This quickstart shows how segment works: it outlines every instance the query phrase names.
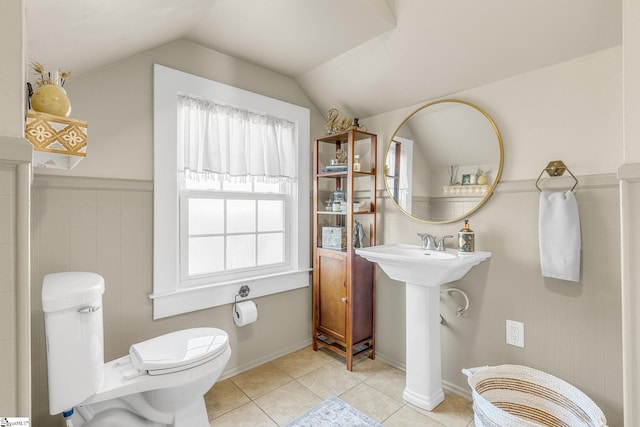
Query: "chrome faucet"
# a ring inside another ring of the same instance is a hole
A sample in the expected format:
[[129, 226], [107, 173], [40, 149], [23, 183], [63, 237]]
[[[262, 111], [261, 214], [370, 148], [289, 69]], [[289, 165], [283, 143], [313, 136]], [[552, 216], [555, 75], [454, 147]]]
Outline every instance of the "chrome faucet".
[[431, 234], [423, 233], [417, 233], [418, 237], [420, 237], [422, 244], [421, 248], [425, 250], [429, 250], [446, 251], [445, 240], [447, 238], [453, 238], [453, 235], [447, 235], [443, 237], [439, 240]]
[[436, 250], [436, 241], [434, 236], [430, 234], [424, 233], [417, 233], [418, 237], [420, 237], [422, 244], [421, 248], [425, 250]]

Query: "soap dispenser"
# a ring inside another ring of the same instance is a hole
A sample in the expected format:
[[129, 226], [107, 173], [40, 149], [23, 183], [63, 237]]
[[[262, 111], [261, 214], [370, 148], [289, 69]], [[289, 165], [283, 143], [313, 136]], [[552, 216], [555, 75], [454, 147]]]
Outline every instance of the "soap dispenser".
[[460, 255], [469, 254], [473, 253], [475, 249], [475, 235], [474, 231], [470, 229], [469, 222], [468, 220], [465, 220], [464, 226], [458, 233], [458, 243], [459, 249], [458, 251]]

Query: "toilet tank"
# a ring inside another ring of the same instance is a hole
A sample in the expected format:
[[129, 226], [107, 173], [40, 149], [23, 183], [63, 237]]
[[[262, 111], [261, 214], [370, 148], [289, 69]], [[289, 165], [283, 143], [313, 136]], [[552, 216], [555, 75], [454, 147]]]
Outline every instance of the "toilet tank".
[[102, 295], [104, 291], [104, 279], [98, 274], [87, 272], [64, 272], [45, 275], [43, 283], [42, 292], [42, 306], [44, 314], [48, 375], [49, 401], [49, 413], [53, 415], [69, 409], [84, 401], [98, 390], [104, 379], [104, 357]]

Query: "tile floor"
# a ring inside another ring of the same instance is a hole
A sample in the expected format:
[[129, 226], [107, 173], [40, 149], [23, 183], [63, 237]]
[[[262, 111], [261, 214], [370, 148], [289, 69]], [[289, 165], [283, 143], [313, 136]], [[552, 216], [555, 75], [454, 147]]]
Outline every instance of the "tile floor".
[[377, 360], [371, 360], [365, 357], [354, 360], [353, 372], [346, 371], [344, 360], [328, 350], [315, 351], [308, 347], [217, 383], [205, 396], [211, 426], [283, 426], [333, 394], [385, 426], [419, 426], [474, 427], [471, 402], [452, 394], [446, 394], [446, 400], [431, 412], [425, 411], [405, 402], [401, 397], [406, 382], [404, 372]]

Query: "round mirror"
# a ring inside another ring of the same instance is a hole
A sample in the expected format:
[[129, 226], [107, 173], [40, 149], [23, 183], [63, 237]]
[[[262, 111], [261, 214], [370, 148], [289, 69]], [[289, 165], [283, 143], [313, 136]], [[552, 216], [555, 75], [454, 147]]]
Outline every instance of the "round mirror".
[[495, 124], [488, 114], [473, 104], [461, 100], [446, 99], [432, 102], [420, 107], [406, 118], [395, 131], [387, 149], [384, 166], [385, 184], [392, 199], [408, 215], [423, 222], [444, 224], [460, 220], [474, 212], [487, 201], [499, 181], [503, 164], [503, 146], [500, 134]]

